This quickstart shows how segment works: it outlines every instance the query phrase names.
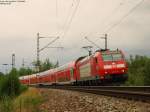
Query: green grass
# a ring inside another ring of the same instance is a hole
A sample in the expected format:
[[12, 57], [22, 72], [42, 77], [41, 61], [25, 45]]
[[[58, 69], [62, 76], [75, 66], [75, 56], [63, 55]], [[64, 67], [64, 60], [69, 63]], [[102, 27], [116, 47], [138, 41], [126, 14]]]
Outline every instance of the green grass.
[[4, 97], [2, 101], [1, 99], [0, 106], [0, 112], [40, 112], [39, 110], [39, 106], [42, 102], [42, 98], [40, 92], [39, 93], [38, 89], [34, 88], [29, 88], [28, 90], [23, 93], [19, 96], [15, 98], [5, 97]]

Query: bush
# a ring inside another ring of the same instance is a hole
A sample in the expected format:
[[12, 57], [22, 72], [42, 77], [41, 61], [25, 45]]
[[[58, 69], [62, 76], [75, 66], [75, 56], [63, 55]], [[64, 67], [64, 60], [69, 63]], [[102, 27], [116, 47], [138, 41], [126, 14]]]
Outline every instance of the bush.
[[128, 63], [129, 67], [128, 75], [128, 79], [126, 83], [126, 85], [142, 86], [147, 85], [147, 86], [150, 85], [150, 58], [146, 57], [147, 56], [142, 56], [137, 55], [133, 58], [131, 55], [130, 58], [130, 59]]
[[143, 85], [149, 86], [150, 84], [150, 58], [146, 63], [144, 72], [145, 76], [145, 80], [144, 78], [145, 81], [145, 84]]
[[2, 98], [4, 96], [8, 96], [13, 97], [20, 94], [21, 92], [27, 89], [28, 88], [20, 84], [20, 82], [18, 78], [18, 73], [16, 69], [14, 67], [14, 70], [13, 68], [9, 74], [2, 77], [1, 76], [0, 85], [0, 98]]
[[13, 107], [13, 102], [11, 98], [6, 96], [4, 96], [1, 98], [0, 107], [0, 112], [14, 112]]
[[29, 87], [25, 85], [21, 85], [20, 88], [20, 93], [21, 93], [27, 90], [28, 88]]

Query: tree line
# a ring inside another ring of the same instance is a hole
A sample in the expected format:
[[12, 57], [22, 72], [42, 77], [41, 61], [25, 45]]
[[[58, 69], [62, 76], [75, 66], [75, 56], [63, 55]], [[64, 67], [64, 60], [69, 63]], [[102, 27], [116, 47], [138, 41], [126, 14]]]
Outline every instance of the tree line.
[[[27, 68], [23, 67], [21, 67], [21, 68], [17, 70], [18, 69], [14, 68], [7, 74], [2, 74], [4, 73], [0, 72], [0, 100], [6, 97], [14, 97], [18, 95], [22, 92], [27, 89], [27, 87], [23, 85], [20, 84], [19, 77], [22, 76], [26, 75], [30, 75], [37, 72], [37, 71], [32, 69], [28, 67]], [[40, 62], [40, 69], [39, 73], [40, 72], [50, 69], [54, 68], [58, 66], [58, 62], [54, 63], [50, 62], [49, 59], [47, 59], [43, 62]], [[33, 62], [33, 63], [35, 66], [37, 62]]]
[[42, 62], [41, 60], [39, 63], [39, 71], [37, 71], [36, 67], [38, 66], [37, 62], [38, 63], [37, 61], [33, 61], [32, 63], [35, 68], [33, 69], [32, 69], [28, 67], [27, 68], [23, 67], [22, 67], [18, 70], [19, 76], [30, 75], [38, 72], [42, 72], [50, 69], [58, 67], [59, 65], [58, 61], [55, 63], [50, 62], [50, 60], [48, 59], [47, 59]]
[[134, 58], [131, 54], [129, 61], [128, 59], [128, 69], [129, 67], [128, 74], [128, 79], [126, 83], [126, 85], [141, 86], [146, 86], [150, 85], [150, 58], [146, 56], [142, 56], [136, 55]]

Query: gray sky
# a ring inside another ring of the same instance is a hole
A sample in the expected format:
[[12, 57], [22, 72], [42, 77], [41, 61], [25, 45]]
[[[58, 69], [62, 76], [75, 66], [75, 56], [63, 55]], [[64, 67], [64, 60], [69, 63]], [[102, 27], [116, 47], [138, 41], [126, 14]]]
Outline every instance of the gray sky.
[[[22, 59], [24, 58], [27, 66], [34, 60], [36, 59], [36, 35], [38, 31], [41, 36], [60, 36], [59, 40], [50, 46], [63, 46], [65, 50], [53, 49], [46, 49], [41, 52], [40, 59], [50, 58], [51, 61], [59, 60], [61, 65], [80, 56], [88, 53], [80, 47], [87, 45], [92, 45], [83, 37], [87, 36], [97, 44], [102, 47], [104, 47], [104, 40], [97, 38], [102, 36], [109, 28], [115, 24], [125, 15], [137, 4], [143, 0], [80, 0], [79, 6], [76, 11], [70, 24], [66, 24], [64, 28], [64, 24], [69, 22], [73, 13], [78, 2], [77, 1], [79, 0], [26, 0], [26, 3], [13, 3], [10, 5], [0, 5], [0, 43], [0, 53], [1, 51], [0, 60], [0, 71], [4, 71], [4, 66], [1, 64], [7, 63], [11, 64], [11, 54], [14, 53], [16, 54], [16, 63], [17, 67], [20, 67], [22, 63]], [[150, 0], [146, 0], [143, 2], [118, 25], [108, 32], [108, 40], [109, 48], [114, 49], [118, 48], [123, 50], [127, 56], [130, 54], [134, 54], [145, 55], [150, 56], [150, 50], [149, 44], [150, 38], [149, 39], [150, 20]], [[51, 39], [40, 39], [40, 47], [42, 47], [48, 43]], [[68, 29], [65, 36], [62, 35], [66, 29]], [[58, 2], [56, 6], [56, 1]]]

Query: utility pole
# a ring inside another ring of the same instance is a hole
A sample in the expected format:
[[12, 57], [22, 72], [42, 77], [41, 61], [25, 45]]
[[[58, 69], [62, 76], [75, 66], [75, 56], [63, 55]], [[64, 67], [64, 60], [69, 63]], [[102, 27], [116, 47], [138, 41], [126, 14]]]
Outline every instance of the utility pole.
[[12, 57], [12, 70], [15, 66], [15, 54], [13, 52]]
[[25, 63], [24, 59], [23, 57], [22, 64], [23, 69], [25, 65]]
[[[40, 33], [37, 33], [37, 70], [39, 73], [40, 69], [40, 52], [44, 50], [46, 48], [64, 48], [62, 47], [49, 47], [49, 45], [50, 45], [56, 41], [56, 40], [60, 38], [58, 37], [54, 37], [55, 36], [47, 37], [42, 37], [38, 34]], [[53, 38], [53, 40], [51, 41], [46, 45], [42, 48], [40, 48], [40, 39], [42, 38], [51, 38], [52, 39]]]
[[39, 56], [39, 42], [40, 36], [39, 38], [39, 33], [37, 33], [37, 70], [38, 72], [40, 67]]
[[90, 46], [83, 46], [82, 48], [88, 51], [89, 53], [89, 57], [92, 53], [92, 48], [94, 47]]
[[104, 37], [100, 37], [100, 38], [105, 39], [105, 50], [109, 49], [107, 47], [107, 37], [108, 35], [106, 33]]

